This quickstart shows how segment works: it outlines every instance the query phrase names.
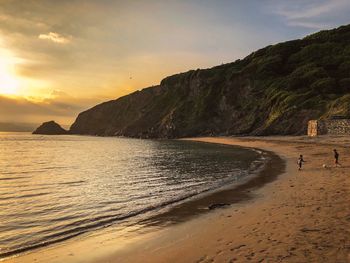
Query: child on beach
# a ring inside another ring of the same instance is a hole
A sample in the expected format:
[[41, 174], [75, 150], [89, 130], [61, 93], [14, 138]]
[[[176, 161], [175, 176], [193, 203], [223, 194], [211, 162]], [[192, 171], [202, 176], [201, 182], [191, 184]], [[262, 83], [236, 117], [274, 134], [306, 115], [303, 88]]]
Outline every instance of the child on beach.
[[335, 167], [341, 166], [339, 162], [339, 154], [336, 149], [333, 150], [334, 154], [334, 159]]
[[299, 172], [302, 168], [302, 164], [305, 162], [303, 158], [303, 155], [299, 155], [301, 156], [299, 157], [297, 162], [299, 169], [298, 167]]

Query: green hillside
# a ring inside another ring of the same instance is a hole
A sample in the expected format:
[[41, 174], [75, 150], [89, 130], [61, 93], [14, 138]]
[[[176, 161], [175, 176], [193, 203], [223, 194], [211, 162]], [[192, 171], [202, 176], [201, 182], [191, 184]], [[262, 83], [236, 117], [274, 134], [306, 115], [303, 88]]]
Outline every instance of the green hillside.
[[71, 128], [71, 133], [107, 136], [116, 135], [149, 138], [170, 138], [205, 135], [242, 135], [305, 134], [308, 119], [325, 118], [331, 115], [350, 115], [350, 24], [333, 30], [322, 31], [299, 40], [295, 40], [268, 46], [253, 53], [241, 60], [209, 69], [194, 70], [165, 78], [160, 84], [96, 106], [80, 114]]

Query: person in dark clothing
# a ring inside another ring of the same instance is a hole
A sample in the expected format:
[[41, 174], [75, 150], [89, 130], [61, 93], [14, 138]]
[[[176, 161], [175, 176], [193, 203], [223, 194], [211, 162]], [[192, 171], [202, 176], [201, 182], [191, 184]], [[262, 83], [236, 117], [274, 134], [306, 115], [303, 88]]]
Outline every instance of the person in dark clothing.
[[334, 154], [334, 159], [335, 167], [341, 166], [339, 162], [339, 154], [336, 149], [333, 150]]
[[302, 168], [303, 163], [305, 162], [303, 158], [303, 155], [299, 155], [301, 156], [299, 157], [297, 162], [299, 169], [298, 167], [299, 172]]

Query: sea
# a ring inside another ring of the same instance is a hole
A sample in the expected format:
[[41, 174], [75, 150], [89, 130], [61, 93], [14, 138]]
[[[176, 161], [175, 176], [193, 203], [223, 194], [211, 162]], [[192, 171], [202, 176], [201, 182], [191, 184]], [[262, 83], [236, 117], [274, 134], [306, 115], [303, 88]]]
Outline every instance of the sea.
[[237, 147], [178, 140], [148, 140], [112, 137], [75, 136], [71, 135], [52, 136], [34, 135], [27, 133], [0, 133], [0, 258], [11, 256], [45, 246], [70, 239], [105, 227], [125, 224], [136, 225], [162, 211], [162, 209], [183, 202], [201, 194], [211, 192], [227, 186], [237, 184], [254, 173], [265, 161], [263, 155], [260, 151]]

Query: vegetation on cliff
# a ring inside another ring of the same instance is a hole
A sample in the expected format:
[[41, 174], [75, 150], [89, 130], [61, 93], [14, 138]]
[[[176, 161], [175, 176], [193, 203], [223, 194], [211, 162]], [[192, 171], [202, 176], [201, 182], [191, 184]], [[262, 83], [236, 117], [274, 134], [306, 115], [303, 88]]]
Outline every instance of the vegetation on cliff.
[[115, 135], [149, 138], [171, 138], [204, 135], [242, 135], [305, 134], [308, 119], [325, 118], [330, 115], [350, 115], [350, 25], [331, 30], [324, 31], [308, 36], [303, 39], [290, 41], [266, 47], [255, 52], [241, 60], [209, 69], [195, 70], [168, 77], [161, 81], [160, 85], [144, 89], [118, 99], [100, 104], [80, 114], [71, 128], [71, 133], [108, 136]]

